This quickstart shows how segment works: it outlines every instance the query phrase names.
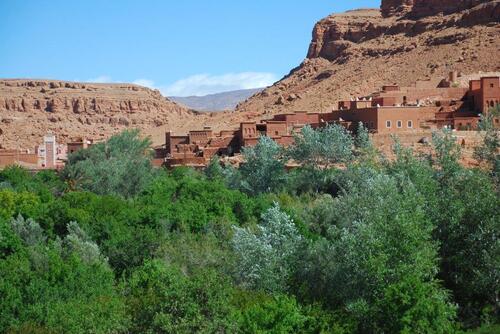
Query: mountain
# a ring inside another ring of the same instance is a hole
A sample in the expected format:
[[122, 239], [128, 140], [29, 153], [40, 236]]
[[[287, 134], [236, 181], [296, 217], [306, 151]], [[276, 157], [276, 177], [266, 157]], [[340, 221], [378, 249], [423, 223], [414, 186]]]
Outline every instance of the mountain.
[[[330, 111], [339, 100], [368, 94], [385, 84], [396, 83], [405, 87], [418, 80], [444, 78], [453, 70], [463, 74], [462, 78], [481, 72], [500, 72], [500, 0], [382, 0], [381, 9], [361, 9], [328, 16], [315, 24], [306, 59], [281, 80], [238, 104], [234, 111], [211, 113], [196, 113], [164, 97], [157, 91], [131, 84], [103, 84], [79, 83], [51, 80], [0, 80], [0, 145], [9, 148], [33, 148], [47, 131], [56, 133], [62, 143], [77, 135], [97, 139], [105, 138], [128, 127], [136, 127], [152, 137], [155, 144], [164, 144], [166, 130], [180, 134], [190, 129], [201, 129], [209, 125], [215, 130], [236, 128], [241, 121], [251, 121], [269, 117], [274, 114], [299, 110], [306, 111]], [[219, 109], [206, 103], [207, 109]]]
[[237, 106], [236, 111], [242, 115], [253, 114], [258, 118], [264, 115], [300, 110], [307, 111], [330, 111], [338, 100], [368, 94], [385, 84], [396, 83], [405, 86], [419, 80], [444, 78], [453, 70], [466, 74], [500, 71], [500, 0], [382, 0], [381, 9], [361, 9], [331, 15], [319, 21], [314, 27], [306, 59], [281, 80]]
[[50, 80], [30, 80], [10, 79], [0, 81], [0, 147], [9, 148], [20, 148], [31, 149], [40, 142], [43, 136], [50, 132], [56, 134], [60, 142], [70, 141], [72, 137], [80, 137], [84, 136], [94, 139], [103, 139], [126, 128], [139, 128], [146, 133], [156, 128], [176, 128], [180, 125], [190, 125], [189, 121], [197, 120], [197, 115], [186, 108], [164, 98], [158, 91], [131, 84], [108, 84], [84, 83]]
[[191, 109], [201, 111], [214, 111], [233, 110], [237, 105], [253, 95], [263, 90], [265, 88], [257, 88], [255, 89], [248, 89], [238, 90], [200, 96], [176, 97], [174, 96], [168, 98]]

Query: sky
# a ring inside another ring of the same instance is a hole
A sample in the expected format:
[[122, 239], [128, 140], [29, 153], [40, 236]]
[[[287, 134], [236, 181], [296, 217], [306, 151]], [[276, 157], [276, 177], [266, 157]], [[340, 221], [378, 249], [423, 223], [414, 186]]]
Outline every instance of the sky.
[[0, 78], [28, 78], [102, 82], [130, 82], [157, 89], [167, 96], [203, 95], [230, 90], [263, 87], [277, 81], [302, 62], [306, 55], [314, 23], [329, 14], [356, 8], [378, 7], [381, 0], [211, 0], [70, 0], [0, 0]]

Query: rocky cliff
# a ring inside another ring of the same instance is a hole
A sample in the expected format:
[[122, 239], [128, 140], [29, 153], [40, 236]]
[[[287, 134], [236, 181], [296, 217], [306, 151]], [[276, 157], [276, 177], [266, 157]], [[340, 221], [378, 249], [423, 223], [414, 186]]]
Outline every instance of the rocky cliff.
[[90, 138], [101, 139], [129, 127], [139, 128], [146, 132], [159, 127], [175, 127], [195, 118], [194, 114], [184, 107], [178, 105], [162, 96], [158, 91], [131, 84], [105, 84], [83, 83], [48, 80], [0, 80], [0, 145], [6, 148], [22, 147], [27, 149], [32, 148], [39, 142], [44, 134], [52, 132], [58, 135], [58, 140], [62, 142], [70, 140], [74, 137], [86, 136]]
[[492, 0], [382, 0], [381, 8], [381, 12], [384, 17], [397, 16], [405, 16], [411, 18], [419, 18], [427, 16], [431, 16], [440, 14], [447, 15], [461, 11], [471, 9], [482, 3], [488, 3], [495, 2]]
[[238, 106], [237, 110], [243, 113], [260, 111], [260, 115], [297, 110], [314, 111], [325, 111], [331, 109], [339, 99], [347, 99], [352, 96], [367, 94], [387, 83], [410, 84], [417, 80], [427, 80], [447, 76], [448, 72], [454, 70], [465, 74], [500, 71], [500, 0], [382, 0], [381, 9], [366, 9], [331, 15], [318, 22], [314, 27], [306, 60], [279, 82]]

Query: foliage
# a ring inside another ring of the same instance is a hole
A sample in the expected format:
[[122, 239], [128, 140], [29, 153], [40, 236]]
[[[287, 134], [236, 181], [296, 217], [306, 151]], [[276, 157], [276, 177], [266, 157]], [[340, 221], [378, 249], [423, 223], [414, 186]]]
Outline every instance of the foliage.
[[149, 139], [140, 139], [138, 130], [125, 131], [112, 137], [106, 143], [98, 143], [85, 150], [80, 150], [69, 156], [64, 172], [65, 177], [79, 189], [89, 190], [97, 194], [110, 194], [119, 195], [127, 198], [135, 196], [143, 190], [151, 180], [153, 172], [150, 159], [150, 155], [148, 151], [151, 143]]
[[232, 242], [237, 258], [237, 268], [236, 276], [238, 281], [245, 287], [256, 289], [260, 289], [271, 292], [286, 290], [286, 285], [292, 271], [294, 257], [302, 239], [290, 217], [285, 213], [281, 211], [279, 205], [275, 204], [272, 208], [269, 209], [261, 216], [262, 222], [257, 228], [257, 234], [247, 229], [235, 227], [235, 233]]
[[[93, 332], [97, 333], [116, 332], [125, 332], [128, 322], [123, 304], [114, 287], [114, 276], [104, 258], [99, 258], [89, 263], [85, 248], [69, 246], [82, 241], [80, 236], [69, 235], [63, 241], [57, 240], [45, 241], [45, 237], [40, 236], [40, 226], [31, 220], [25, 221], [21, 216], [11, 222], [12, 229], [23, 241], [22, 249], [0, 261], [0, 271], [3, 275], [0, 281], [0, 327], [1, 331], [27, 331], [28, 327], [34, 330], [70, 333]], [[82, 318], [82, 312], [87, 315]]]
[[304, 331], [308, 317], [304, 314], [300, 307], [294, 299], [281, 295], [270, 297], [264, 296], [245, 305], [243, 307], [239, 321], [239, 326], [241, 329], [241, 333], [296, 333]]
[[332, 124], [322, 128], [314, 129], [308, 125], [304, 126], [301, 132], [294, 136], [294, 143], [287, 151], [288, 156], [299, 163], [317, 168], [321, 166], [328, 167], [337, 163], [344, 163], [350, 161], [353, 157], [352, 151], [354, 143], [352, 137], [344, 127], [336, 124]]
[[494, 108], [490, 109], [486, 115], [481, 115], [480, 130], [484, 131], [483, 145], [475, 148], [474, 157], [480, 161], [486, 163], [490, 170], [492, 175], [496, 181], [498, 186], [500, 179], [500, 140], [499, 131], [494, 124], [494, 120], [500, 118], [500, 105], [498, 105]]
[[[0, 332], [67, 333], [192, 333], [399, 333], [448, 333], [481, 326], [480, 332], [495, 332], [499, 319], [498, 293], [500, 284], [499, 189], [493, 164], [486, 164], [487, 169], [468, 169], [459, 165], [460, 150], [451, 132], [435, 133], [433, 155], [419, 156], [395, 141], [395, 160], [384, 159], [370, 149], [362, 128], [354, 139], [344, 129], [331, 130], [328, 136], [320, 130], [305, 129], [303, 151], [292, 146], [289, 152], [301, 152], [304, 166], [285, 172], [286, 152], [264, 137], [257, 146], [247, 151], [249, 160], [239, 169], [213, 162], [204, 174], [188, 168], [152, 171], [139, 162], [148, 160], [144, 142], [130, 134], [74, 156], [75, 166], [92, 166], [99, 174], [89, 175], [90, 184], [80, 183], [68, 173], [42, 172], [34, 175], [16, 166], [0, 171]], [[139, 164], [138, 175], [128, 179], [121, 163], [114, 163], [121, 158]], [[319, 153], [312, 139], [341, 144]], [[110, 174], [102, 186], [98, 182], [104, 171]]]
[[253, 147], [244, 147], [242, 151], [244, 162], [240, 168], [240, 170], [243, 180], [240, 187], [245, 191], [251, 194], [256, 194], [278, 190], [283, 187], [285, 180], [285, 174], [284, 163], [281, 157], [282, 153], [282, 149], [275, 141], [270, 138], [265, 136], [261, 136], [257, 144]]
[[[394, 287], [397, 291], [405, 286], [397, 286], [402, 282], [411, 282], [421, 284], [426, 291], [433, 291], [430, 296], [442, 296], [428, 299], [425, 309], [434, 308], [443, 311], [438, 314], [433, 312], [426, 313], [414, 311], [420, 318], [413, 321], [434, 324], [436, 332], [445, 332], [452, 325], [454, 310], [443, 291], [436, 287], [434, 277], [437, 272], [437, 246], [432, 240], [433, 226], [426, 217], [423, 205], [423, 199], [408, 181], [380, 175], [372, 179], [367, 179], [368, 184], [361, 187], [354, 186], [332, 203], [333, 207], [329, 215], [333, 223], [328, 231], [327, 239], [321, 239], [305, 254], [296, 279], [301, 283], [301, 290], [305, 291], [308, 298], [324, 301], [334, 307], [342, 305], [359, 321], [361, 332], [390, 332], [390, 328], [385, 326], [400, 324], [402, 330], [406, 328], [404, 324], [409, 315], [408, 305], [391, 300], [391, 320], [385, 317], [390, 314], [381, 309], [380, 298]], [[416, 290], [405, 288], [405, 296], [420, 300]]]
[[201, 272], [188, 277], [175, 267], [165, 265], [162, 261], [155, 260], [146, 263], [134, 272], [124, 288], [128, 303], [128, 309], [132, 316], [132, 333], [207, 333], [228, 332], [233, 328], [230, 320], [231, 310], [227, 302], [231, 292], [230, 287], [224, 279], [211, 271]]
[[460, 167], [459, 160], [461, 156], [461, 151], [460, 147], [453, 136], [452, 131], [448, 129], [444, 129], [440, 132], [434, 132], [432, 138], [432, 139], [436, 154], [436, 164], [440, 170], [439, 177], [443, 179], [443, 182], [445, 182], [461, 169]]

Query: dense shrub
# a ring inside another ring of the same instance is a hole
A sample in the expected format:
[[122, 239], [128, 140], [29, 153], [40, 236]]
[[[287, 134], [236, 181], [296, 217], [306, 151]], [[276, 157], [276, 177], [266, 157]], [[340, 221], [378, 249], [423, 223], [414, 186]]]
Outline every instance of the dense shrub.
[[[72, 156], [64, 173], [44, 172], [33, 175], [16, 166], [0, 171], [0, 332], [73, 333], [449, 333], [481, 326], [478, 332], [495, 332], [499, 319], [500, 200], [495, 161], [495, 133], [486, 133], [482, 152], [484, 169], [466, 169], [459, 162], [461, 153], [452, 132], [436, 133], [433, 138], [434, 154], [420, 157], [395, 141], [395, 160], [387, 160], [375, 151], [365, 128], [359, 127], [356, 138], [342, 128], [333, 125], [323, 129], [305, 128], [295, 144], [285, 150], [263, 137], [255, 148], [246, 149], [242, 168], [223, 167], [214, 160], [204, 174], [185, 167], [169, 171], [150, 169], [148, 143], [129, 131]], [[304, 164], [288, 173], [284, 167], [290, 157]]]

